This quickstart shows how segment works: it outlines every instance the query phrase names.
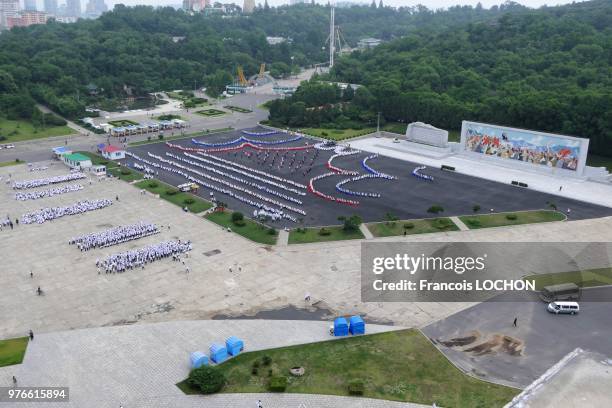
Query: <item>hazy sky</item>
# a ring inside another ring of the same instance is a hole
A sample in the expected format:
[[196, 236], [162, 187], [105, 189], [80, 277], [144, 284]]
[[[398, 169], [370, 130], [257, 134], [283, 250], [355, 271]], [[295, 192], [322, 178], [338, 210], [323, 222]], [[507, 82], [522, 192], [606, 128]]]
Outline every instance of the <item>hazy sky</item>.
[[[444, 8], [458, 4], [463, 5], [476, 5], [479, 0], [383, 0], [384, 4], [396, 6], [413, 6], [421, 3], [431, 9]], [[106, 3], [110, 6], [118, 3], [122, 3], [127, 5], [144, 4], [157, 6], [158, 5], [181, 4], [182, 0], [106, 0]], [[516, 2], [530, 7], [539, 7], [543, 5], [554, 5], [571, 3], [573, 1], [567, 0], [516, 0]], [[493, 5], [503, 4], [503, 0], [480, 0], [481, 4], [487, 8]], [[270, 5], [276, 5], [287, 4], [289, 0], [268, 0]], [[233, 2], [241, 6], [244, 0], [221, 0], [221, 2]], [[327, 0], [315, 0], [319, 3], [327, 3]], [[264, 0], [255, 0], [255, 2], [263, 4]], [[372, 0], [362, 0], [358, 1], [370, 3]], [[64, 1], [60, 0], [61, 4]]]

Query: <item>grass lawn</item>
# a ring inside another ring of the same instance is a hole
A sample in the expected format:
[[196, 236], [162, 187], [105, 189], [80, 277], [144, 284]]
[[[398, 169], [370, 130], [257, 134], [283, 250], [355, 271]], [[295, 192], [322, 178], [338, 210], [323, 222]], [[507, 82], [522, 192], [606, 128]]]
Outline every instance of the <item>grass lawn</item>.
[[270, 229], [252, 220], [245, 217], [244, 219], [245, 223], [243, 226], [238, 226], [231, 221], [231, 211], [226, 210], [222, 212], [213, 212], [205, 216], [205, 218], [215, 223], [224, 227], [229, 227], [232, 231], [249, 239], [255, 242], [270, 245], [276, 244], [278, 234], [276, 230], [274, 230], [274, 235], [269, 233]]
[[[160, 198], [170, 202], [182, 208], [186, 206], [191, 213], [199, 213], [212, 207], [211, 203], [189, 193], [183, 192], [177, 192], [174, 194], [167, 194], [168, 191], [179, 191], [175, 187], [164, 183], [158, 180], [150, 179], [152, 180], [143, 180], [134, 184], [138, 188], [146, 190], [154, 194], [159, 194]], [[195, 201], [189, 205], [185, 203], [185, 199], [192, 199]]]
[[224, 106], [224, 108], [241, 113], [251, 113], [252, 111], [252, 110], [236, 106], [228, 105], [229, 106]]
[[612, 268], [604, 268], [598, 269], [580, 271], [565, 272], [546, 274], [538, 274], [525, 277], [524, 280], [534, 280], [536, 285], [536, 289], [539, 290], [546, 286], [564, 283], [574, 283], [580, 287], [590, 287], [606, 285], [612, 285]]
[[406, 134], [407, 127], [406, 123], [395, 122], [391, 122], [386, 124], [380, 129], [384, 131], [385, 131], [402, 135]]
[[523, 211], [511, 213], [501, 213], [465, 216], [458, 217], [468, 228], [475, 229], [504, 226], [525, 224], [558, 221], [562, 221], [566, 219], [565, 215], [557, 211], [547, 210], [537, 210], [533, 211]]
[[612, 157], [609, 157], [594, 155], [589, 154], [587, 157], [587, 165], [595, 167], [606, 167], [608, 171], [612, 171]]
[[207, 109], [203, 110], [197, 111], [194, 113], [201, 115], [211, 117], [224, 115], [226, 112], [216, 109]]
[[211, 129], [207, 131], [203, 131], [192, 133], [174, 136], [168, 137], [164, 137], [163, 139], [153, 138], [152, 136], [151, 140], [146, 140], [135, 142], [129, 143], [129, 146], [134, 146], [150, 144], [163, 142], [176, 140], [181, 139], [197, 137], [211, 134], [224, 132], [233, 130], [232, 126], [227, 128]]
[[459, 228], [448, 218], [436, 218], [432, 219], [424, 219], [400, 221], [371, 223], [366, 225], [374, 237], [401, 236], [405, 231], [407, 235], [441, 232], [446, 231], [457, 231]]
[[[107, 172], [120, 179], [127, 182], [130, 182], [143, 179], [143, 174], [133, 169], [129, 169], [125, 167], [114, 167], [116, 168], [107, 169]], [[122, 174], [126, 172], [128, 174]]]
[[342, 226], [331, 226], [324, 229], [330, 233], [327, 235], [320, 235], [321, 228], [302, 228], [301, 231], [294, 229], [290, 231], [288, 241], [289, 244], [295, 244], [319, 242], [334, 241], [356, 239], [363, 239], [364, 237], [360, 230], [352, 231], [348, 232], [344, 230]]
[[[484, 382], [464, 374], [455, 367], [417, 330], [412, 329], [371, 335], [352, 337], [338, 340], [244, 353], [223, 363], [219, 367], [228, 380], [222, 392], [233, 393], [267, 392], [269, 369], [275, 375], [287, 376], [287, 392], [311, 394], [348, 395], [348, 383], [353, 380], [362, 380], [364, 384], [364, 397], [419, 403], [430, 406], [434, 403], [444, 407], [501, 407], [511, 400], [520, 390]], [[287, 370], [295, 366], [305, 367], [305, 374], [301, 377], [292, 377]], [[194, 393], [187, 383], [176, 384], [185, 392]], [[257, 374], [253, 375], [251, 370], [255, 360], [260, 362]], [[268, 367], [262, 364], [263, 356], [271, 357], [271, 363]]]
[[79, 151], [75, 153], [77, 153], [82, 154], [90, 158], [92, 162], [93, 165], [104, 165], [109, 169], [120, 167], [119, 163], [115, 162], [111, 160], [108, 160], [101, 156], [97, 154], [89, 152], [83, 151]]
[[17, 160], [2, 162], [0, 162], [0, 167], [5, 167], [17, 165], [23, 164], [26, 162], [18, 159], [15, 159]]
[[67, 126], [48, 126], [44, 128], [35, 128], [29, 121], [21, 120], [10, 120], [0, 117], [0, 135], [6, 137], [6, 139], [0, 142], [0, 144], [4, 144], [28, 140], [57, 136], [69, 135], [75, 132]]
[[17, 338], [5, 340], [0, 340], [0, 367], [3, 367], [17, 364], [21, 364], [27, 348], [28, 342], [28, 337], [20, 337], [22, 338]]
[[107, 123], [116, 127], [124, 127], [132, 125], [137, 125], [138, 123], [131, 120], [125, 119], [121, 119], [123, 120], [118, 120], [110, 121]]
[[337, 129], [315, 128], [301, 128], [300, 131], [304, 132], [304, 133], [322, 138], [338, 141], [355, 137], [360, 136], [374, 132], [376, 130], [375, 128], [353, 129]]

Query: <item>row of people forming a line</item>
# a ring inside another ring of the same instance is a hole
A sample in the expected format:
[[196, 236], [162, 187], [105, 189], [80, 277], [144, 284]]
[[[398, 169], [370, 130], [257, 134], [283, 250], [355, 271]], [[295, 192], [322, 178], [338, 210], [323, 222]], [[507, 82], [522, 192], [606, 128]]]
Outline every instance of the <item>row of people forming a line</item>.
[[190, 241], [179, 241], [167, 241], [137, 249], [111, 255], [101, 261], [95, 262], [99, 273], [101, 267], [107, 273], [119, 273], [139, 267], [144, 269], [144, 266], [149, 263], [178, 254], [185, 253], [193, 249]]
[[12, 188], [17, 190], [35, 188], [51, 184], [55, 184], [70, 181], [86, 178], [87, 177], [84, 173], [78, 172], [72, 172], [66, 175], [43, 178], [38, 179], [21, 181], [17, 181], [13, 182]]
[[22, 215], [21, 220], [22, 224], [29, 224], [36, 223], [41, 224], [47, 221], [53, 220], [68, 215], [74, 215], [83, 213], [107, 207], [113, 204], [112, 200], [104, 199], [98, 200], [86, 200], [80, 201], [69, 206], [63, 207], [44, 208], [40, 210], [28, 213]]
[[107, 247], [159, 233], [159, 228], [154, 224], [141, 222], [136, 224], [120, 226], [112, 228], [99, 232], [82, 235], [69, 240], [69, 244], [77, 246], [81, 251], [86, 251], [90, 249]]
[[21, 201], [34, 200], [42, 198], [50, 197], [76, 191], [82, 190], [83, 186], [79, 184], [71, 184], [60, 187], [52, 188], [44, 190], [33, 191], [29, 192], [19, 192], [15, 193], [15, 199]]

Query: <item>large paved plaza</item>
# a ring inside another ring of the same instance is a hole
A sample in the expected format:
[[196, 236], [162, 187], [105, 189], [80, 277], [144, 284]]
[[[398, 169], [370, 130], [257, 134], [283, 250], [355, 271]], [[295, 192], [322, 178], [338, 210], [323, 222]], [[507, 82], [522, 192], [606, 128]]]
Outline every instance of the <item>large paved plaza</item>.
[[[419, 164], [381, 155], [367, 161], [367, 165], [379, 172], [397, 177], [397, 179], [369, 178], [347, 183], [343, 187], [353, 191], [381, 194], [379, 198], [348, 195], [336, 190], [336, 184], [355, 175], [337, 174], [313, 182], [315, 189], [331, 196], [358, 201], [360, 205], [354, 206], [327, 201], [310, 193], [302, 196], [274, 187], [272, 189], [300, 200], [302, 204], [284, 200], [218, 173], [169, 157], [168, 153], [251, 182], [255, 180], [221, 166], [243, 166], [247, 173], [263, 172], [307, 186], [313, 177], [331, 172], [327, 167], [328, 161], [335, 151], [313, 149], [270, 153], [266, 159], [266, 152], [247, 147], [242, 149], [211, 153], [210, 149], [218, 149], [223, 147], [210, 147], [194, 144], [190, 138], [171, 142], [179, 147], [207, 150], [213, 157], [222, 159], [226, 163], [199, 162], [178, 149], [169, 147], [164, 143], [159, 143], [133, 147], [128, 150], [143, 158], [159, 165], [159, 160], [149, 157], [150, 153], [238, 186], [237, 191], [256, 201], [260, 200], [243, 192], [247, 189], [304, 211], [306, 215], [286, 210], [289, 215], [302, 220], [304, 225], [317, 226], [339, 224], [337, 217], [358, 214], [367, 222], [384, 220], [387, 213], [403, 219], [414, 219], [432, 217], [427, 211], [432, 205], [441, 205], [444, 209], [443, 216], [453, 216], [471, 214], [473, 205], [480, 205], [484, 212], [493, 209], [497, 212], [544, 209], [549, 209], [551, 202], [564, 212], [571, 208], [571, 219], [595, 218], [612, 215], [611, 208], [528, 189], [523, 189], [493, 181], [462, 174], [442, 171], [438, 168], [427, 168], [422, 172], [433, 177], [434, 181], [426, 181], [413, 176], [412, 172]], [[197, 141], [213, 145], [230, 142], [244, 137], [265, 143], [289, 140], [296, 136], [283, 133], [262, 137], [246, 136], [241, 130], [198, 137]], [[361, 162], [371, 153], [359, 153], [335, 158], [330, 164], [344, 170], [368, 175]], [[241, 211], [248, 215], [252, 214], [254, 207], [224, 194], [214, 193], [217, 199], [228, 204], [229, 208]], [[320, 142], [307, 136], [298, 140], [277, 145], [260, 144], [261, 147], [302, 147]], [[159, 169], [159, 179], [176, 186], [187, 181], [182, 175]], [[275, 226], [295, 227], [301, 225], [288, 220], [269, 223]], [[197, 194], [205, 198], [209, 197], [210, 189], [202, 187]], [[138, 161], [128, 157], [124, 162], [131, 166]], [[216, 181], [204, 180], [216, 186], [224, 187]], [[267, 131], [262, 128], [250, 129], [257, 132]], [[191, 176], [202, 179], [196, 174], [189, 172]], [[240, 146], [237, 142], [226, 147]]]

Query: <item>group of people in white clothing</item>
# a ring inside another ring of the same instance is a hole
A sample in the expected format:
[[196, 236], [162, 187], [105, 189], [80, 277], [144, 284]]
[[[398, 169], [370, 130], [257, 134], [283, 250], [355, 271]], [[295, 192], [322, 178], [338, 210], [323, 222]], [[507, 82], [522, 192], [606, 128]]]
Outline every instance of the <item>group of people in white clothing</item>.
[[16, 190], [35, 188], [48, 185], [83, 179], [87, 177], [84, 173], [80, 172], [72, 172], [66, 175], [43, 178], [31, 180], [21, 181], [17, 181], [13, 182], [12, 188]]
[[15, 199], [21, 201], [34, 200], [47, 197], [50, 197], [76, 191], [82, 190], [83, 186], [79, 184], [70, 184], [61, 187], [53, 188], [42, 190], [27, 192], [19, 192], [15, 193]]
[[108, 247], [159, 233], [160, 229], [155, 224], [140, 222], [135, 224], [120, 226], [112, 228], [102, 231], [83, 235], [75, 237], [69, 240], [69, 244], [77, 246], [81, 251], [86, 251], [90, 249]]
[[63, 207], [44, 208], [40, 210], [28, 213], [22, 215], [21, 219], [21, 223], [26, 224], [31, 224], [36, 223], [41, 224], [47, 221], [53, 220], [68, 215], [73, 215], [87, 212], [107, 207], [113, 204], [112, 200], [104, 199], [97, 200], [85, 200], [77, 202], [69, 206]]
[[175, 255], [185, 253], [192, 250], [192, 245], [190, 241], [178, 241], [167, 241], [137, 249], [123, 252], [111, 255], [101, 261], [95, 262], [98, 269], [102, 268], [107, 273], [120, 273], [131, 269], [140, 268], [144, 268], [146, 264], [171, 256], [175, 259]]

